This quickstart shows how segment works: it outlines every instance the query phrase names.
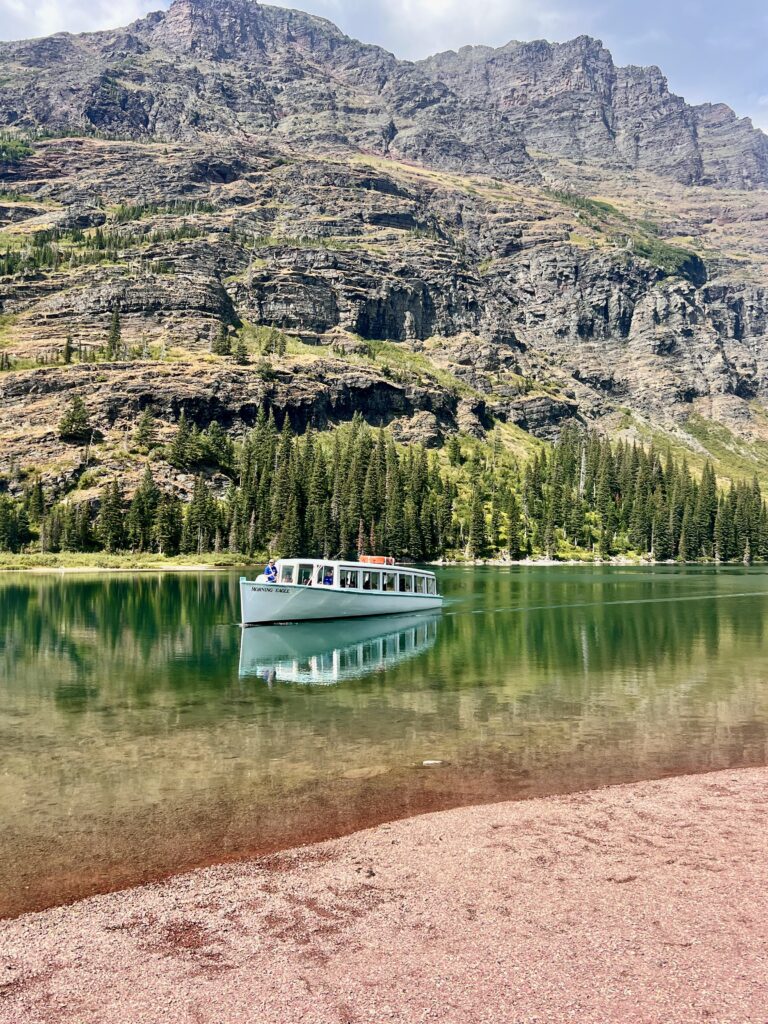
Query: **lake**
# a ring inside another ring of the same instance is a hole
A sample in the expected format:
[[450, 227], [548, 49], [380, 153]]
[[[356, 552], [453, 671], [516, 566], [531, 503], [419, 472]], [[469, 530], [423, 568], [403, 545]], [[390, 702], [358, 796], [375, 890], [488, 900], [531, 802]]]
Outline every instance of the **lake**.
[[160, 877], [194, 866], [267, 852], [412, 814], [470, 803], [522, 798], [688, 772], [768, 762], [768, 570], [735, 568], [521, 567], [440, 569], [439, 582], [448, 599], [442, 615], [241, 630], [238, 624], [238, 572], [166, 574], [0, 575], [0, 916], [8, 916]]

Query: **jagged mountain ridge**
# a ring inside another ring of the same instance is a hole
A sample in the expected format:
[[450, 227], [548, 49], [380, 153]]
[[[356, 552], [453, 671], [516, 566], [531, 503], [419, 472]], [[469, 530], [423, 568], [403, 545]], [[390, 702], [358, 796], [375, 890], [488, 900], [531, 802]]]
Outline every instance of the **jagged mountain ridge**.
[[329, 21], [297, 11], [261, 5], [253, 0], [175, 0], [168, 11], [152, 14], [121, 30], [0, 44], [0, 60], [7, 69], [0, 101], [0, 123], [59, 130], [102, 131], [133, 138], [192, 139], [204, 131], [250, 132], [327, 150], [347, 147], [465, 173], [486, 171], [508, 179], [534, 180], [537, 172], [530, 151], [653, 172], [687, 184], [707, 184], [748, 189], [768, 186], [768, 137], [722, 104], [693, 107], [671, 92], [659, 68], [618, 67], [599, 41], [583, 36], [564, 44], [511, 42], [502, 48], [467, 47], [416, 63], [398, 60], [380, 47], [351, 40]]
[[154, 138], [192, 140], [205, 131], [273, 138], [275, 142], [327, 152], [351, 149], [423, 162], [432, 166], [498, 173], [501, 177], [534, 179], [536, 175], [518, 130], [511, 130], [502, 114], [481, 115], [411, 63], [401, 62], [381, 48], [352, 41], [328, 21], [296, 11], [261, 5], [251, 0], [176, 0], [167, 12], [149, 15], [123, 30], [0, 45], [0, 61], [12, 71], [0, 98], [0, 123], [60, 130], [98, 131], [136, 139]]
[[484, 109], [495, 109], [521, 130], [529, 147], [572, 159], [596, 161], [604, 166], [630, 167], [670, 177], [685, 184], [714, 184], [746, 189], [764, 186], [768, 180], [768, 139], [746, 119], [740, 119], [724, 104], [691, 106], [669, 91], [667, 81], [658, 67], [616, 67], [609, 51], [598, 40], [583, 36], [563, 44], [511, 42], [500, 48], [470, 46], [432, 56], [418, 64], [434, 79], [447, 85], [462, 99]]

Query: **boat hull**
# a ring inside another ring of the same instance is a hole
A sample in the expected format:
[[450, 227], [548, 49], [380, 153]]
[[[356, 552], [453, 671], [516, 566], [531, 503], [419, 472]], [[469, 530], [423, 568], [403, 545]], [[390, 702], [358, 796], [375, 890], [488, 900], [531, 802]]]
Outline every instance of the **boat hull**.
[[439, 610], [444, 600], [440, 596], [402, 593], [372, 593], [356, 590], [344, 591], [336, 588], [314, 587], [283, 584], [267, 584], [242, 580], [240, 584], [242, 625], [254, 625], [270, 623], [326, 620], [400, 614]]

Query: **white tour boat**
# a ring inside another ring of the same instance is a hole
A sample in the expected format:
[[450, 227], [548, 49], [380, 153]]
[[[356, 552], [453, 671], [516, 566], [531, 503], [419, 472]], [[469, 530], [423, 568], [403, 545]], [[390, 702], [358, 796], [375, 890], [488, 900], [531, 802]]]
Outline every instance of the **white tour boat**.
[[304, 559], [281, 559], [277, 561], [277, 581], [269, 583], [263, 574], [251, 582], [242, 576], [240, 584], [242, 624], [246, 625], [400, 614], [440, 609], [444, 599], [438, 594], [435, 573], [394, 564], [394, 559], [373, 556], [362, 556], [358, 562]]

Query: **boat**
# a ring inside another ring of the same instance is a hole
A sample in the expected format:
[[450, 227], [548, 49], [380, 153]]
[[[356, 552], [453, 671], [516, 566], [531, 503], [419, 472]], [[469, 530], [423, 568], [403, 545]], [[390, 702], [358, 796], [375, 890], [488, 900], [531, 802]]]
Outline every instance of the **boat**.
[[335, 622], [304, 622], [242, 630], [239, 672], [240, 678], [259, 678], [271, 686], [275, 682], [312, 686], [338, 684], [390, 669], [425, 652], [435, 643], [440, 617], [439, 612], [384, 617], [360, 618]]
[[359, 560], [279, 559], [276, 564], [277, 574], [276, 582], [269, 582], [264, 574], [251, 581], [244, 577], [240, 579], [241, 621], [244, 626], [267, 624], [402, 614], [441, 609], [443, 603], [433, 572], [395, 564], [393, 559], [382, 556], [361, 556]]

